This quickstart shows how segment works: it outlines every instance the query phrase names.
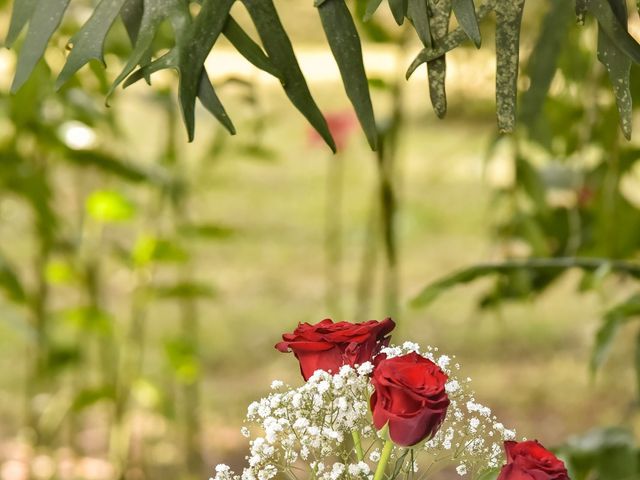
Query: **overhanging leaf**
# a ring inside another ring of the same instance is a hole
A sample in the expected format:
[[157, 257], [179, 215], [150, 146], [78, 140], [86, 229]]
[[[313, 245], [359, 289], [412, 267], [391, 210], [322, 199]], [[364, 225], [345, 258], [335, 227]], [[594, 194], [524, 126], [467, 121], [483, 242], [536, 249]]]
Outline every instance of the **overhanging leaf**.
[[429, 19], [427, 0], [408, 0], [407, 15], [413, 24], [415, 30], [423, 45], [427, 48], [431, 48], [432, 44], [431, 31]]
[[275, 66], [262, 50], [258, 44], [254, 42], [251, 38], [238, 24], [229, 14], [224, 29], [223, 34], [236, 49], [243, 56], [256, 67], [272, 75], [281, 80], [283, 79], [282, 74]]
[[628, 32], [626, 28], [618, 19], [608, 0], [590, 0], [587, 5], [589, 11], [598, 21], [600, 26], [607, 34], [620, 50], [626, 54], [634, 63], [640, 64], [640, 46]]
[[407, 14], [408, 4], [408, 0], [388, 0], [389, 7], [395, 20], [398, 25], [403, 25], [404, 19]]
[[[195, 98], [199, 97], [203, 104], [231, 134], [235, 134], [235, 128], [218, 98], [203, 65], [209, 52], [225, 25], [233, 0], [216, 1], [212, 0], [204, 0], [200, 13], [193, 23], [186, 3], [179, 0], [161, 0], [165, 8], [155, 14], [143, 15], [139, 37], [136, 43], [135, 54], [114, 84], [115, 86], [134, 69], [150, 46], [162, 21], [168, 17], [172, 24], [177, 42], [169, 52], [149, 64], [145, 65], [126, 80], [125, 87], [130, 85], [144, 77], [162, 69], [175, 69], [179, 75], [179, 95], [182, 112], [189, 140], [193, 140], [195, 131]], [[145, 4], [145, 13], [149, 5]]]
[[[427, 62], [437, 58], [456, 48], [469, 39], [463, 28], [457, 28], [436, 43], [432, 48], [425, 48], [418, 54], [407, 70], [406, 77], [409, 78], [415, 71], [418, 67]], [[476, 16], [479, 22], [483, 19], [492, 11], [493, 11], [498, 0], [488, 0], [476, 9]]]
[[[632, 100], [630, 88], [630, 76], [632, 63], [630, 58], [623, 52], [605, 30], [603, 29], [602, 24], [598, 23], [598, 59], [606, 67], [616, 99], [620, 120], [620, 124], [624, 135], [627, 140], [631, 139], [632, 127]], [[627, 22], [627, 18], [628, 14], [625, 0], [608, 0], [612, 10], [620, 24], [624, 27]]]
[[336, 61], [348, 96], [356, 112], [358, 118], [372, 150], [376, 150], [378, 145], [378, 133], [365, 70], [363, 60], [361, 42], [350, 12], [346, 5], [344, 0], [326, 0], [318, 8], [323, 28], [326, 34], [331, 50]]
[[70, 0], [38, 0], [29, 22], [27, 35], [19, 55], [15, 74], [11, 88], [11, 92], [14, 93], [21, 88], [30, 76], [36, 65], [43, 56], [50, 39], [60, 24], [69, 4]]
[[99, 60], [104, 66], [104, 56], [103, 52], [105, 39], [108, 33], [123, 7], [126, 0], [102, 0], [96, 7], [93, 14], [77, 34], [72, 37], [69, 43], [73, 46], [70, 54], [56, 82], [56, 88], [60, 88], [77, 71], [91, 60]]
[[[445, 54], [427, 62], [430, 98], [435, 113], [439, 118], [443, 118], [446, 114], [447, 108], [446, 87], [445, 83], [446, 79], [446, 61]], [[440, 40], [446, 36], [448, 32], [451, 12], [451, 0], [441, 0], [431, 5], [431, 15], [429, 18], [429, 22], [432, 34], [436, 41]]]
[[254, 23], [268, 56], [282, 74], [285, 93], [296, 107], [308, 120], [335, 153], [336, 147], [328, 127], [327, 123], [312, 97], [298, 63], [289, 38], [282, 25], [272, 0], [242, 0]]
[[9, 30], [5, 42], [7, 47], [11, 47], [31, 17], [35, 9], [38, 0], [23, 0], [19, 1], [14, 1]]
[[477, 48], [480, 48], [481, 44], [481, 34], [473, 0], [452, 0], [452, 9], [457, 20], [460, 26], [465, 33], [474, 43]]

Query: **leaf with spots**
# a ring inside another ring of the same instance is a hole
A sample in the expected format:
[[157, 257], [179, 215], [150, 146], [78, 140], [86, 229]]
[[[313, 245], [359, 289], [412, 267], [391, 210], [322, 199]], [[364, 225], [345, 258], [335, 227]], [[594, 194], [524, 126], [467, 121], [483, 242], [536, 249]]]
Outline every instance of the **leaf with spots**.
[[[632, 100], [630, 88], [630, 77], [632, 62], [630, 58], [623, 52], [603, 29], [598, 23], [598, 59], [605, 67], [608, 73], [616, 99], [620, 120], [621, 127], [625, 138], [630, 139], [632, 131]], [[618, 21], [625, 27], [628, 13], [625, 0], [608, 0], [611, 7]]]
[[[446, 58], [444, 53], [442, 55], [428, 62], [427, 66], [430, 98], [434, 111], [439, 118], [443, 118], [446, 114], [447, 109], [446, 86]], [[452, 8], [451, 0], [440, 0], [437, 2], [431, 2], [430, 5], [432, 14], [429, 19], [432, 35], [436, 42], [446, 36], [448, 32], [450, 19]]]
[[519, 49], [521, 24], [525, 0], [519, 0], [509, 1], [501, 0], [496, 3], [496, 96], [498, 128], [500, 132], [512, 132], [515, 127], [517, 99], [517, 85], [519, 65]]

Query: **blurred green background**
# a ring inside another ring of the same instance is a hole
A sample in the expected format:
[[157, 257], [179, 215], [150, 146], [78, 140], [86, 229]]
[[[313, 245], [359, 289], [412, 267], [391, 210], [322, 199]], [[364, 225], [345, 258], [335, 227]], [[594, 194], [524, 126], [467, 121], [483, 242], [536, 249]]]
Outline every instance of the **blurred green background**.
[[[372, 78], [374, 103], [381, 123], [394, 137], [383, 157], [370, 152], [343, 93], [338, 74], [310, 4], [284, 0], [277, 2], [311, 87], [343, 148], [333, 156], [287, 102], [275, 80], [257, 72], [223, 45], [214, 48], [213, 81], [233, 113], [240, 134], [232, 138], [202, 110], [198, 111], [196, 142], [189, 145], [173, 99], [176, 77], [166, 73], [154, 77], [153, 87], [137, 86], [116, 93], [105, 108], [104, 96], [129, 47], [121, 27], [109, 37], [107, 68], [86, 68], [58, 93], [53, 91], [52, 73], [60, 70], [68, 38], [88, 12], [78, 7], [71, 12], [34, 76], [16, 96], [8, 95], [16, 52], [0, 50], [0, 426], [0, 479], [203, 478], [217, 462], [242, 467], [247, 442], [239, 433], [247, 404], [267, 392], [271, 378], [300, 382], [295, 358], [276, 353], [272, 345], [302, 321], [379, 319], [392, 314], [398, 323], [394, 341], [413, 340], [455, 354], [474, 383], [477, 396], [521, 436], [564, 447], [566, 457], [603, 445], [623, 454], [622, 464], [638, 462], [632, 433], [638, 429], [635, 315], [639, 313], [635, 279], [606, 263], [589, 271], [520, 269], [449, 290], [427, 308], [413, 308], [409, 302], [425, 285], [457, 269], [489, 260], [588, 256], [633, 261], [640, 246], [639, 137], [622, 140], [606, 74], [595, 58], [595, 28], [574, 26], [573, 12], [550, 1], [529, 3], [523, 34], [523, 126], [511, 137], [497, 137], [494, 116], [494, 60], [490, 22], [482, 51], [460, 48], [448, 56], [449, 114], [443, 122], [432, 114], [423, 70], [406, 83], [403, 72], [419, 48], [417, 40], [374, 42], [363, 29], [366, 66]], [[607, 479], [596, 458], [574, 468], [593, 479]], [[10, 4], [0, 2], [0, 36], [7, 32]], [[531, 78], [550, 80], [549, 94], [539, 99]], [[398, 34], [384, 12], [375, 21]], [[555, 48], [536, 43], [542, 34]]]

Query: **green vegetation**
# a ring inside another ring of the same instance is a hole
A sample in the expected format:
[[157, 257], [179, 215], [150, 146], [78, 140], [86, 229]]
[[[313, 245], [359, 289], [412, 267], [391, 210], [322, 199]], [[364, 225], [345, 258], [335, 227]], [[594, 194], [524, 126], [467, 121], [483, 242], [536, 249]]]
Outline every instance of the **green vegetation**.
[[[609, 85], [625, 72], [594, 63], [595, 25], [569, 29], [575, 13], [564, 4], [549, 2], [549, 11], [532, 5], [521, 40], [533, 50], [524, 67], [520, 125], [513, 137], [496, 137], [490, 55], [459, 48], [449, 54], [448, 119], [439, 121], [423, 102], [430, 84], [436, 105], [443, 107], [436, 59], [430, 58], [432, 76], [404, 82], [408, 56], [425, 46], [380, 13], [373, 24], [359, 25], [373, 71], [369, 80], [381, 147], [373, 154], [370, 119], [361, 87], [350, 91], [370, 140], [359, 131], [337, 69], [318, 80], [307, 74], [314, 97], [343, 147], [333, 157], [287, 102], [276, 79], [249, 75], [213, 73], [212, 84], [233, 113], [238, 136], [233, 138], [200, 107], [194, 111], [200, 134], [188, 145], [173, 96], [176, 76], [156, 75], [153, 88], [136, 86], [102, 104], [116, 73], [89, 66], [54, 93], [51, 70], [41, 63], [14, 97], [8, 93], [15, 56], [6, 50], [0, 54], [0, 219], [0, 477], [9, 480], [26, 478], [204, 478], [216, 462], [243, 463], [244, 440], [238, 432], [248, 402], [265, 392], [272, 377], [299, 382], [292, 360], [272, 349], [280, 334], [299, 321], [314, 322], [328, 316], [352, 320], [395, 316], [399, 335], [455, 353], [474, 379], [478, 398], [492, 406], [523, 435], [560, 446], [579, 474], [609, 480], [603, 452], [616, 451], [622, 464], [637, 452], [633, 435], [638, 423], [636, 365], [637, 305], [636, 258], [638, 250], [637, 138], [621, 139], [617, 118], [627, 119], [629, 104], [616, 101]], [[303, 68], [330, 59], [320, 20], [301, 5], [277, 2]], [[55, 74], [63, 67], [62, 47], [81, 24], [82, 8], [56, 33], [45, 56]], [[107, 42], [108, 63], [123, 67], [130, 49], [125, 30], [118, 24]], [[434, 284], [453, 271], [489, 261], [492, 267]], [[166, 24], [159, 25], [158, 52], [171, 48], [173, 34]], [[427, 284], [430, 303], [426, 309], [411, 304]], [[0, 14], [0, 32], [8, 28], [8, 10]], [[221, 43], [216, 52], [228, 59], [229, 44]], [[491, 25], [484, 25], [483, 38], [491, 40]], [[248, 25], [245, 13], [237, 12], [239, 25]], [[341, 12], [324, 10], [323, 21]], [[629, 88], [635, 98], [639, 86], [631, 81]], [[462, 24], [473, 39], [473, 24]], [[586, 438], [566, 438], [592, 430]], [[564, 266], [583, 265], [586, 273]]]

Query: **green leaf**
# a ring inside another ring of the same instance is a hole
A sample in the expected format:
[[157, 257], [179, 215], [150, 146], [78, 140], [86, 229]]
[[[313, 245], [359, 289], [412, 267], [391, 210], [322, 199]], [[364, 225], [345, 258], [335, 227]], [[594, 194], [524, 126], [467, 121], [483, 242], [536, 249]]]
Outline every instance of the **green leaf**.
[[604, 315], [602, 324], [596, 333], [595, 342], [591, 355], [590, 366], [592, 374], [596, 373], [598, 369], [602, 366], [610, 351], [612, 343], [617, 333], [624, 324], [628, 322], [631, 318], [640, 315], [640, 294], [635, 294], [624, 302], [612, 308]]
[[628, 274], [638, 279], [640, 275], [640, 266], [634, 263], [595, 258], [565, 257], [556, 258], [533, 258], [526, 260], [516, 260], [476, 265], [453, 273], [427, 285], [411, 301], [412, 306], [417, 307], [427, 306], [446, 290], [458, 285], [468, 283], [480, 278], [491, 275], [505, 275], [513, 272], [530, 270], [551, 271], [561, 271], [576, 268], [586, 271], [595, 271], [604, 267], [602, 265], [610, 265], [611, 270], [623, 274]]
[[89, 216], [97, 221], [106, 223], [127, 221], [134, 217], [135, 211], [134, 205], [125, 197], [120, 193], [116, 191], [106, 190], [100, 190], [92, 193], [86, 201], [86, 210]]
[[181, 225], [178, 229], [179, 234], [185, 237], [194, 238], [200, 238], [210, 240], [219, 240], [228, 238], [235, 234], [234, 230], [226, 226], [222, 225], [207, 223], [200, 224], [191, 224]]
[[132, 253], [132, 258], [137, 266], [146, 266], [155, 262], [174, 263], [183, 263], [189, 259], [189, 253], [179, 244], [169, 239], [156, 238], [151, 236], [141, 236], [137, 241]]
[[503, 133], [512, 132], [515, 127], [516, 117], [518, 71], [519, 67], [519, 53], [520, 31], [525, 0], [515, 0], [513, 1], [499, 1], [496, 5], [496, 94], [498, 130]]
[[99, 4], [95, 7], [93, 14], [80, 30], [80, 31], [71, 38], [70, 42], [72, 49], [62, 70], [56, 82], [56, 88], [60, 88], [76, 72], [91, 60], [99, 60], [105, 67], [104, 56], [104, 43], [107, 35], [116, 19], [120, 13], [126, 0], [101, 0]]
[[377, 10], [382, 2], [382, 0], [368, 0], [365, 13], [363, 17], [363, 21], [367, 22], [367, 20], [368, 22]]
[[408, 0], [407, 11], [407, 17], [411, 20], [415, 30], [423, 45], [427, 48], [431, 48], [432, 46], [431, 30], [428, 11], [427, 0]]
[[398, 25], [402, 25], [404, 21], [405, 16], [407, 15], [408, 5], [408, 0], [388, 0], [389, 7], [395, 20]]
[[5, 258], [0, 257], [0, 289], [2, 289], [8, 299], [16, 303], [21, 304], [27, 302], [27, 294], [20, 278], [18, 274]]
[[634, 354], [634, 366], [636, 381], [636, 394], [637, 398], [640, 398], [640, 331], [636, 336], [636, 342]]
[[534, 129], [538, 119], [557, 69], [559, 57], [566, 42], [569, 25], [573, 15], [572, 9], [569, 2], [551, 2], [551, 6], [545, 16], [535, 45], [530, 56], [525, 70], [530, 80], [530, 86], [521, 97], [520, 119], [530, 130]]
[[318, 8], [323, 28], [326, 34], [331, 50], [339, 68], [347, 94], [356, 112], [358, 118], [372, 150], [376, 150], [378, 146], [378, 133], [365, 70], [363, 60], [361, 42], [350, 12], [346, 5], [344, 0], [326, 0]]
[[452, 0], [452, 8], [455, 16], [461, 28], [474, 43], [477, 48], [480, 48], [481, 44], [481, 34], [473, 0]]
[[162, 176], [160, 171], [147, 171], [145, 167], [126, 162], [101, 152], [81, 150], [70, 150], [65, 153], [63, 158], [71, 163], [81, 167], [97, 169], [104, 173], [110, 174], [124, 180], [136, 183], [146, 182], [159, 185], [164, 185], [169, 181]]
[[[430, 97], [433, 108], [438, 118], [442, 118], [446, 115], [447, 107], [446, 88], [445, 84], [446, 78], [446, 63], [445, 54], [426, 63], [427, 65]], [[447, 36], [451, 12], [451, 0], [441, 0], [430, 7], [432, 15], [429, 19], [431, 30], [433, 37], [437, 41]]]
[[19, 0], [13, 2], [13, 7], [9, 30], [5, 42], [7, 47], [11, 47], [15, 42], [21, 32], [31, 17], [36, 7], [38, 0]]
[[497, 467], [497, 468], [486, 469], [480, 472], [479, 477], [478, 475], [477, 480], [496, 480], [498, 477], [500, 473], [501, 467]]
[[251, 39], [251, 38], [238, 24], [233, 18], [229, 15], [222, 33], [236, 49], [243, 56], [251, 63], [258, 68], [272, 75], [281, 80], [284, 78], [281, 73], [263, 51], [259, 45]]
[[[199, 14], [192, 23], [187, 4], [176, 0], [162, 0], [166, 5], [167, 11], [162, 12], [165, 17], [169, 15], [176, 37], [175, 46], [167, 53], [153, 62], [145, 65], [126, 80], [125, 87], [130, 85], [142, 78], [162, 69], [175, 69], [179, 75], [179, 97], [189, 141], [193, 141], [195, 130], [195, 100], [198, 96], [203, 104], [231, 134], [235, 134], [235, 129], [213, 88], [203, 65], [212, 47], [224, 28], [231, 6], [235, 0], [204, 0]], [[163, 16], [160, 12], [156, 18], [149, 19], [150, 28], [154, 30], [153, 34], [147, 34], [143, 49], [139, 51], [146, 51], [152, 40]], [[131, 62], [122, 73], [130, 72]], [[143, 14], [141, 33], [146, 22]], [[120, 75], [115, 84], [122, 80]], [[139, 37], [136, 47], [141, 41]]]
[[633, 433], [625, 428], [617, 427], [606, 427], [592, 430], [581, 436], [571, 437], [562, 449], [563, 456], [568, 460], [568, 468], [580, 475], [577, 479], [594, 478], [601, 480], [611, 480], [634, 479], [638, 478], [638, 455]]
[[[410, 77], [418, 67], [427, 62], [435, 59], [456, 48], [468, 40], [468, 36], [462, 28], [457, 28], [440, 40], [431, 48], [425, 48], [418, 54], [408, 69], [406, 74], [406, 78]], [[476, 18], [480, 21], [493, 11], [498, 0], [488, 0], [479, 6], [476, 12]]]
[[611, 5], [608, 0], [590, 0], [587, 5], [590, 13], [598, 20], [599, 25], [621, 51], [631, 59], [636, 64], [640, 63], [640, 46], [628, 32], [626, 26], [620, 23]]
[[544, 213], [548, 208], [546, 197], [546, 190], [545, 185], [538, 171], [526, 159], [519, 155], [516, 159], [516, 178], [517, 182], [534, 202], [538, 210]]
[[216, 290], [209, 284], [201, 282], [191, 281], [185, 281], [174, 284], [168, 285], [156, 285], [152, 289], [155, 295], [160, 298], [173, 300], [178, 299], [210, 299], [216, 297]]
[[72, 410], [76, 412], [82, 411], [102, 401], [115, 401], [116, 397], [115, 389], [111, 386], [100, 386], [102, 387], [91, 388], [82, 390], [76, 394], [72, 404]]
[[[632, 63], [629, 57], [618, 47], [614, 41], [604, 30], [602, 24], [598, 23], [598, 59], [606, 67], [616, 99], [620, 120], [620, 124], [624, 135], [627, 140], [630, 140], [632, 131], [632, 100], [630, 88], [630, 76]], [[622, 25], [626, 25], [628, 13], [625, 0], [608, 0], [612, 9], [615, 14], [617, 19]]]
[[585, 17], [588, 10], [588, 5], [587, 5], [589, 0], [575, 0], [575, 11], [576, 19], [578, 24], [583, 25], [585, 21]]
[[317, 131], [331, 149], [335, 152], [336, 146], [328, 127], [327, 123], [312, 97], [298, 63], [289, 38], [282, 25], [272, 0], [242, 0], [254, 23], [269, 57], [282, 74], [284, 90], [291, 101]]
[[173, 368], [179, 380], [184, 383], [189, 384], [193, 383], [199, 378], [201, 369], [197, 354], [196, 346], [188, 339], [182, 338], [176, 338], [165, 343], [165, 352], [170, 364]]
[[37, 4], [30, 20], [27, 35], [23, 44], [19, 55], [15, 74], [11, 88], [11, 92], [14, 93], [21, 88], [30, 76], [36, 65], [43, 56], [51, 37], [60, 24], [69, 4], [70, 0], [39, 0]]
[[232, 134], [236, 131], [219, 101], [203, 67], [206, 58], [226, 25], [230, 10], [235, 0], [203, 0], [200, 12], [183, 39], [181, 35], [177, 36], [176, 45], [178, 61], [176, 66], [180, 74], [180, 101], [187, 130], [189, 134], [189, 139], [193, 140], [195, 125], [195, 100], [200, 92], [201, 101], [204, 97], [206, 107]]
[[108, 312], [94, 306], [79, 306], [62, 310], [59, 314], [62, 319], [77, 328], [81, 330], [94, 332], [105, 335], [111, 333], [113, 326], [114, 319]]

